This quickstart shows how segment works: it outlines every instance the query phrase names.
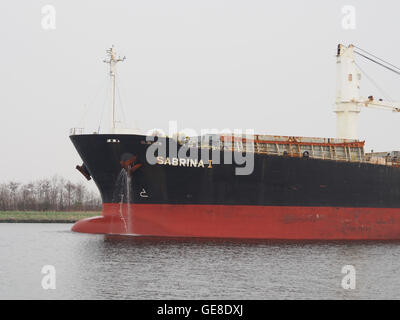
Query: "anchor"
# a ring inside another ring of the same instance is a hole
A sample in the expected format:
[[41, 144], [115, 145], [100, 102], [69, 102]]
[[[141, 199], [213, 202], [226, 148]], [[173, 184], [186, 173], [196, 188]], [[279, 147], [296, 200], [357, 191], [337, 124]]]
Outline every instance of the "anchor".
[[77, 165], [76, 168], [88, 181], [91, 180], [91, 176], [85, 164], [83, 163], [81, 166]]
[[130, 159], [125, 161], [120, 161], [121, 166], [125, 169], [129, 176], [131, 176], [135, 171], [141, 167], [142, 167], [142, 164], [140, 163], [135, 163], [137, 159], [137, 157], [135, 156]]

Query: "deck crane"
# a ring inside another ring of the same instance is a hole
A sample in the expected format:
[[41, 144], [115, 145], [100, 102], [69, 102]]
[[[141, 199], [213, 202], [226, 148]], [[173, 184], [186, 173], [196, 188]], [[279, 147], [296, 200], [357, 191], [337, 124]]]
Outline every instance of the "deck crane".
[[336, 99], [335, 103], [336, 107], [335, 112], [337, 116], [337, 138], [344, 139], [357, 139], [357, 117], [363, 107], [384, 109], [396, 112], [400, 112], [400, 102], [388, 102], [381, 99], [376, 100], [372, 95], [366, 98], [359, 97], [361, 74], [357, 68], [355, 62], [354, 53], [358, 54], [396, 73], [400, 74], [400, 69], [398, 71], [362, 54], [355, 50], [356, 47], [353, 45], [345, 46], [339, 43], [337, 51], [337, 82]]

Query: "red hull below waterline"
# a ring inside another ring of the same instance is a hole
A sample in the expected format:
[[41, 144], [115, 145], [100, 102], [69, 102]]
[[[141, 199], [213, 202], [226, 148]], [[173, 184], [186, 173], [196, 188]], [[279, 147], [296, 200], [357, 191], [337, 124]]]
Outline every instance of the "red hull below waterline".
[[360, 208], [269, 206], [192, 205], [138, 204], [123, 204], [105, 203], [103, 207], [102, 216], [80, 220], [72, 227], [72, 231], [85, 233], [104, 234], [127, 234], [149, 236], [225, 238], [260, 239], [317, 240], [391, 240], [400, 239], [400, 208]]

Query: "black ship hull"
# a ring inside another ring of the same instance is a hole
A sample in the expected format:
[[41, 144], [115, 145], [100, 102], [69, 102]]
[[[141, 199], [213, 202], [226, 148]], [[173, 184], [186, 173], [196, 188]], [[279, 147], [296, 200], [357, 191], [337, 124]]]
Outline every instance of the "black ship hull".
[[[173, 163], [162, 156], [156, 164], [149, 164], [146, 158], [146, 152], [150, 145], [143, 135], [98, 135], [75, 135], [70, 137], [84, 164], [99, 189], [103, 202], [103, 216], [97, 219], [78, 222], [74, 229], [82, 232], [178, 236], [232, 237], [238, 238], [325, 239], [400, 239], [400, 168], [361, 162], [325, 160], [306, 157], [294, 157], [254, 153], [254, 170], [248, 175], [235, 175], [236, 164], [205, 162], [201, 165], [192, 165], [187, 161]], [[169, 138], [160, 138], [157, 142], [169, 145]], [[131, 160], [135, 170], [127, 169], [126, 164]], [[222, 150], [219, 157], [224, 158]]]

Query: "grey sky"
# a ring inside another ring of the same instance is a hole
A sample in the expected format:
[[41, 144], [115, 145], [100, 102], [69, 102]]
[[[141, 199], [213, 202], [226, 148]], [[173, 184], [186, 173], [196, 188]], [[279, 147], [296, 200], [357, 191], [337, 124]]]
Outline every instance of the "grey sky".
[[[0, 2], [0, 32], [2, 47], [0, 52], [2, 68], [0, 79], [0, 134], [1, 138], [0, 181], [17, 180], [23, 182], [59, 174], [74, 181], [83, 179], [73, 167], [81, 162], [68, 137], [70, 128], [84, 124], [92, 131], [98, 127], [107, 91], [107, 66], [102, 62], [107, 48], [112, 44], [128, 59], [119, 66], [119, 85], [126, 120], [144, 130], [158, 127], [167, 130], [168, 120], [177, 120], [180, 128], [242, 128], [252, 128], [258, 133], [306, 136], [335, 137], [335, 115], [332, 111], [335, 93], [335, 52], [337, 43], [353, 43], [400, 66], [400, 45], [396, 38], [400, 25], [398, 17], [399, 1], [311, 1], [201, 0], [91, 1], [21, 0]], [[398, 139], [400, 116], [384, 110], [363, 110], [359, 118], [359, 136], [367, 141], [366, 149], [383, 150], [400, 149]], [[359, 59], [360, 65], [395, 99], [399, 100], [400, 77]], [[41, 7], [47, 4], [54, 5], [57, 13], [55, 30], [43, 30], [41, 26]], [[354, 5], [356, 9], [356, 30], [344, 30], [341, 25], [342, 5]], [[362, 84], [362, 94], [380, 96], [364, 77]], [[102, 128], [108, 125], [108, 108], [102, 117]]]

